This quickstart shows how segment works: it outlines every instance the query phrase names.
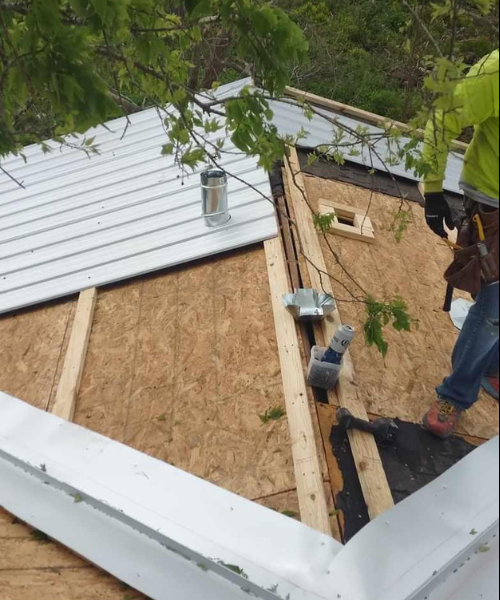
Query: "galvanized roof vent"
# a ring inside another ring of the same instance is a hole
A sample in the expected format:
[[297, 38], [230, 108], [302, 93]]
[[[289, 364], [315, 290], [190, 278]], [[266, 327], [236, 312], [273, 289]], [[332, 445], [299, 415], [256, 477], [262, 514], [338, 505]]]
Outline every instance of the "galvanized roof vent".
[[221, 170], [207, 170], [201, 174], [202, 200], [202, 210], [206, 226], [211, 228], [225, 225], [230, 219], [228, 204], [228, 178], [226, 173]]

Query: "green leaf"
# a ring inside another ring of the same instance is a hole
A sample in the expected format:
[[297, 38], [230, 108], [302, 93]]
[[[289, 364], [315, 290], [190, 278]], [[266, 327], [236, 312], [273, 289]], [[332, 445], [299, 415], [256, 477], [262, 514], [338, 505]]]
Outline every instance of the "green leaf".
[[163, 156], [172, 155], [174, 152], [175, 148], [174, 144], [164, 144], [162, 148], [162, 154]]
[[181, 160], [182, 164], [191, 168], [194, 170], [200, 163], [204, 161], [206, 157], [206, 151], [202, 148], [194, 148], [184, 153]]
[[267, 424], [272, 421], [278, 421], [285, 417], [287, 413], [285, 408], [280, 406], [281, 407], [276, 407], [268, 409], [265, 413], [258, 416], [263, 424]]
[[92, 5], [94, 9], [103, 22], [106, 23], [107, 18], [108, 0], [91, 0]]
[[71, 0], [71, 5], [79, 16], [85, 16], [89, 5], [89, 1], [87, 0]]
[[242, 568], [236, 565], [229, 564], [219, 560], [218, 563], [220, 565], [242, 577], [248, 580], [249, 578], [248, 576]]
[[322, 233], [326, 233], [331, 230], [333, 224], [337, 221], [337, 217], [335, 213], [330, 213], [326, 214], [316, 213], [313, 218], [314, 225], [316, 230]]
[[38, 530], [33, 530], [35, 531], [32, 531], [30, 536], [32, 540], [37, 542], [41, 544], [47, 544], [51, 543], [51, 539], [43, 532]]
[[285, 510], [281, 512], [282, 515], [290, 518], [298, 520], [301, 517], [296, 512], [288, 510]]
[[187, 9], [190, 16], [194, 18], [199, 19], [206, 16], [210, 16], [212, 12], [212, 0], [185, 0], [185, 4]]

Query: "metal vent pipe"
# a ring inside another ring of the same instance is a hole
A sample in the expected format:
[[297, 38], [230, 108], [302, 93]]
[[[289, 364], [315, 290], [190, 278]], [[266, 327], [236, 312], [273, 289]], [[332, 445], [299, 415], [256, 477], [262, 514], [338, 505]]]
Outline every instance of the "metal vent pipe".
[[219, 227], [226, 224], [230, 219], [228, 200], [228, 177], [222, 170], [207, 170], [201, 174], [202, 202], [202, 211], [205, 221], [206, 227]]

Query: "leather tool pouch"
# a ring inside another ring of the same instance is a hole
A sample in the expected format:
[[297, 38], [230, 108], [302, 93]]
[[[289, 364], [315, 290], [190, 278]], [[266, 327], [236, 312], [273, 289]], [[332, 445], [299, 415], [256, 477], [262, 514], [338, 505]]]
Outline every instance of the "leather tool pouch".
[[[458, 238], [458, 244], [463, 249], [455, 251], [455, 259], [445, 273], [445, 278], [449, 284], [455, 288], [468, 292], [474, 296], [480, 293], [483, 283], [490, 285], [497, 283], [500, 278], [500, 270], [499, 266], [500, 250], [499, 234], [500, 226], [500, 211], [490, 211], [483, 209], [481, 205], [475, 204], [473, 210], [469, 212], [469, 217], [463, 225]], [[478, 213], [481, 218], [485, 232], [486, 240], [481, 242], [477, 225], [473, 219]]]

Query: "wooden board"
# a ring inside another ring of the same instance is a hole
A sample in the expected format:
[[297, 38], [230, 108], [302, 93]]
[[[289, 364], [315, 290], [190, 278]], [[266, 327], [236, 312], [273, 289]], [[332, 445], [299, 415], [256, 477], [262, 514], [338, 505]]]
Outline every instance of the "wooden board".
[[[369, 413], [419, 423], [424, 413], [435, 398], [435, 388], [451, 371], [451, 354], [458, 335], [448, 315], [442, 311], [446, 287], [442, 274], [453, 258], [450, 249], [426, 227], [423, 208], [413, 205], [413, 220], [401, 243], [397, 243], [390, 229], [399, 203], [394, 198], [372, 193], [361, 188], [332, 181], [306, 176], [304, 180], [312, 206], [321, 198], [356, 207], [364, 212], [372, 204], [370, 215], [377, 233], [377, 244], [367, 245], [336, 237], [334, 247], [355, 278], [368, 292], [383, 300], [400, 294], [408, 303], [411, 315], [419, 321], [419, 328], [410, 334], [398, 333], [389, 327], [385, 333], [390, 346], [388, 357], [384, 360], [378, 351], [367, 347], [362, 335], [358, 335], [351, 349], [357, 380], [363, 383], [356, 390]], [[480, 402], [464, 416], [459, 433], [488, 440], [499, 433], [499, 404], [483, 393]], [[343, 318], [361, 331], [365, 318], [364, 306], [341, 302], [340, 307]], [[347, 276], [334, 263], [325, 249], [329, 271], [341, 282], [350, 285]]]
[[[319, 237], [313, 225], [311, 208], [307, 203], [307, 195], [300, 169], [300, 165], [296, 151], [292, 148], [289, 164], [286, 165], [290, 192], [303, 250], [309, 259], [307, 265], [312, 286], [319, 291], [323, 290], [335, 297], [332, 282], [328, 277], [323, 275], [327, 270]], [[393, 506], [393, 500], [373, 436], [358, 431], [354, 431], [349, 434], [352, 449], [370, 517], [375, 518]], [[340, 405], [348, 409], [356, 416], [366, 420], [368, 416], [365, 406], [357, 391], [363, 384], [355, 381], [354, 366], [348, 351], [344, 358], [344, 365], [338, 382], [337, 391]], [[323, 340], [330, 340], [343, 322], [338, 309], [322, 322]]]
[[328, 516], [328, 510], [323, 485], [323, 480], [317, 450], [304, 375], [295, 321], [283, 305], [283, 296], [290, 292], [287, 276], [286, 266], [281, 245], [281, 239], [276, 239], [265, 242], [265, 247], [280, 360], [283, 384], [291, 438], [291, 443], [299, 501], [301, 520], [312, 528], [327, 534], [332, 534]]
[[[349, 116], [369, 124], [375, 125], [382, 128], [396, 128], [404, 132], [411, 132], [418, 138], [423, 139], [426, 132], [422, 129], [415, 130], [407, 124], [394, 120], [351, 106], [335, 101], [321, 97], [311, 93], [302, 91], [292, 87], [287, 87], [286, 90], [287, 95], [310, 104], [329, 109], [339, 114]], [[465, 153], [470, 145], [460, 141], [455, 141], [452, 145], [452, 149], [461, 153]]]
[[51, 409], [52, 414], [71, 422], [74, 415], [76, 403], [84, 368], [92, 327], [97, 299], [97, 288], [92, 288], [80, 294], [72, 327], [72, 331], [60, 379], [54, 404]]

